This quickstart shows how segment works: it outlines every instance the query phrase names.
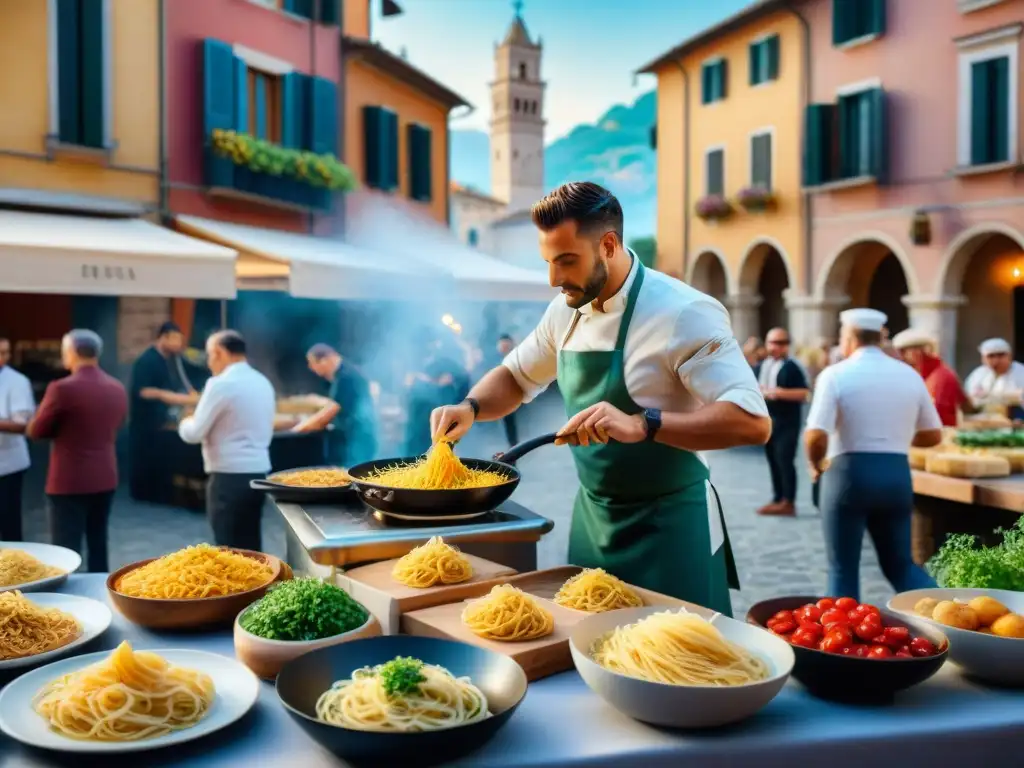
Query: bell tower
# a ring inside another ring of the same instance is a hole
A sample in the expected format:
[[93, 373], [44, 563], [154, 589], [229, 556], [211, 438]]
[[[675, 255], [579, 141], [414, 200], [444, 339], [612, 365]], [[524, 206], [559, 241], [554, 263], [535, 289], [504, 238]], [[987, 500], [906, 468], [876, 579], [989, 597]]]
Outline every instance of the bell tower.
[[542, 43], [539, 38], [536, 43], [532, 42], [522, 17], [522, 0], [516, 0], [513, 4], [515, 15], [503, 41], [495, 47], [495, 80], [491, 83], [492, 113], [490, 128], [491, 174], [491, 195], [507, 203], [511, 213], [527, 209], [544, 194], [544, 134], [543, 99], [545, 84], [541, 78]]

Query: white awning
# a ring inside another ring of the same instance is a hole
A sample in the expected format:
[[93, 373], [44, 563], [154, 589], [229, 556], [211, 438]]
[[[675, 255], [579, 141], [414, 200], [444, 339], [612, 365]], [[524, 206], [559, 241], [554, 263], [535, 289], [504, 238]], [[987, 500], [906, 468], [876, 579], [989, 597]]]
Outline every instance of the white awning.
[[548, 302], [555, 296], [555, 290], [549, 285], [547, 271], [526, 269], [462, 245], [452, 238], [452, 242], [443, 251], [436, 248], [427, 248], [410, 254], [437, 269], [446, 269], [455, 279], [458, 294], [461, 298], [484, 301], [525, 301]]
[[180, 231], [239, 250], [236, 287], [243, 290], [285, 290], [295, 297], [334, 300], [357, 299], [391, 299], [413, 297], [433, 275], [422, 264], [390, 254], [366, 251], [339, 240], [242, 225], [190, 216], [177, 216], [176, 221]]
[[121, 219], [0, 211], [0, 292], [229, 299], [235, 296], [235, 251], [186, 236], [141, 219]]

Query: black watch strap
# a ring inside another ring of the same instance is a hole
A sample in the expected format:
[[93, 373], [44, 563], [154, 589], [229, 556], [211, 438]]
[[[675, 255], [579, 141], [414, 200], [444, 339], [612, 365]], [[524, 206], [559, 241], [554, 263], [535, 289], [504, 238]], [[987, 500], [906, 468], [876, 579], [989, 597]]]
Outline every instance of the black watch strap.
[[470, 397], [466, 397], [463, 402], [469, 404], [472, 409], [474, 414], [474, 418], [477, 418], [479, 416], [480, 408], [479, 402], [474, 398]]
[[648, 442], [653, 442], [657, 433], [660, 429], [662, 425], [662, 410], [650, 408], [643, 411], [647, 432], [645, 440]]

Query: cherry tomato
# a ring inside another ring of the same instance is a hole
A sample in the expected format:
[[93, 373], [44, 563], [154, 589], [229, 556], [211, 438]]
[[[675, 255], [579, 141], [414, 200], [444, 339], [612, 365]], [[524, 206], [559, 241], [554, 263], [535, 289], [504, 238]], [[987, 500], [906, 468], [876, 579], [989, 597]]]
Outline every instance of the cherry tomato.
[[817, 648], [818, 644], [817, 637], [811, 632], [804, 628], [799, 628], [794, 632], [790, 638], [790, 642], [795, 645], [807, 648]]
[[883, 631], [884, 639], [884, 644], [897, 650], [902, 647], [908, 645], [910, 638], [910, 632], [908, 628], [900, 626], [886, 627]]
[[840, 654], [846, 656], [855, 656], [855, 646], [846, 646], [841, 650]]
[[785, 621], [780, 620], [772, 627], [772, 631], [780, 635], [786, 635], [792, 633], [797, 627], [797, 623], [791, 620]]
[[914, 637], [909, 644], [910, 652], [917, 657], [927, 657], [937, 654], [937, 648], [931, 641], [924, 637]]
[[789, 610], [781, 610], [772, 616], [770, 621], [783, 620], [794, 620], [793, 611]]
[[912, 653], [908, 649], [907, 651], [899, 650], [894, 654], [894, 658], [914, 658]]
[[816, 605], [823, 613], [833, 608], [835, 604], [834, 600], [830, 598], [823, 598], [817, 601]]
[[848, 627], [842, 626], [834, 626], [828, 630], [821, 644], [821, 649], [831, 653], [841, 653], [842, 649], [852, 644], [852, 634]]
[[822, 612], [815, 604], [809, 604], [804, 606], [794, 613], [798, 621], [802, 621], [815, 622], [820, 620]]
[[842, 597], [837, 599], [834, 602], [835, 607], [843, 611], [848, 612], [858, 606], [858, 602], [854, 599], [849, 597]]
[[891, 649], [883, 645], [873, 645], [870, 649], [868, 657], [874, 659], [879, 659], [890, 658], [894, 655]]
[[896, 649], [896, 656], [912, 656], [912, 654], [909, 645], [902, 645]]
[[866, 642], [879, 642], [875, 639], [880, 637], [881, 627], [874, 622], [866, 620], [855, 627], [854, 632], [858, 638]]
[[821, 624], [814, 622], [801, 621], [799, 625], [799, 630], [805, 630], [813, 635], [816, 640], [820, 640], [823, 636], [825, 632], [824, 628]]
[[820, 623], [827, 628], [832, 625], [848, 625], [850, 622], [847, 613], [839, 609], [834, 608], [824, 612], [820, 618]]
[[852, 655], [858, 658], [868, 658], [871, 646], [863, 644], [858, 644], [851, 647], [853, 651]]

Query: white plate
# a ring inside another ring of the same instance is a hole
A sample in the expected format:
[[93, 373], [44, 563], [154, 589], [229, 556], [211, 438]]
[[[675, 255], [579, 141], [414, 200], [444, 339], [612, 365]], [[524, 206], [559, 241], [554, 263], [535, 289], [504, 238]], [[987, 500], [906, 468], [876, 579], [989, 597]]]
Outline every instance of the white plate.
[[167, 650], [138, 648], [155, 652], [172, 664], [206, 673], [213, 679], [216, 697], [209, 713], [193, 727], [154, 738], [130, 742], [81, 741], [64, 736], [51, 729], [48, 722], [34, 711], [32, 701], [38, 691], [52, 680], [108, 658], [111, 650], [58, 661], [26, 673], [7, 685], [0, 694], [0, 729], [8, 736], [29, 746], [65, 752], [100, 754], [134, 752], [161, 748], [188, 742], [218, 731], [242, 718], [254, 705], [258, 699], [260, 684], [258, 678], [246, 667], [235, 659], [208, 652], [181, 649]]
[[18, 590], [25, 592], [39, 591], [48, 587], [52, 588], [64, 583], [68, 575], [78, 569], [82, 562], [81, 556], [76, 552], [66, 548], [44, 543], [0, 541], [0, 549], [13, 549], [20, 550], [32, 556], [47, 565], [59, 568], [66, 573], [18, 585], [0, 586], [0, 592]]
[[95, 600], [79, 596], [53, 593], [34, 593], [26, 598], [43, 608], [57, 608], [76, 617], [82, 626], [82, 633], [76, 640], [62, 647], [37, 655], [7, 660], [0, 660], [0, 672], [20, 667], [33, 666], [55, 659], [92, 640], [106, 631], [112, 620], [112, 613], [106, 605]]

